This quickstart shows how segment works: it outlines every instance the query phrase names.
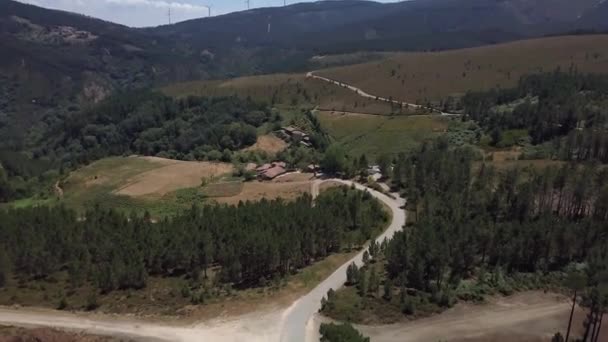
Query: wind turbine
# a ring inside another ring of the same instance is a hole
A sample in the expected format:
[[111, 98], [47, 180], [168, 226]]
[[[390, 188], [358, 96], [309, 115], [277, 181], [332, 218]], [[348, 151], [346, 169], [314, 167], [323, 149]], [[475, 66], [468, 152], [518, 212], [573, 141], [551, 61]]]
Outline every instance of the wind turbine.
[[212, 6], [210, 5], [203, 5], [204, 8], [205, 6], [208, 10], [208, 17], [211, 17], [212, 11]]
[[247, 4], [247, 8], [249, 11], [250, 7], [251, 0], [245, 0], [245, 3]]

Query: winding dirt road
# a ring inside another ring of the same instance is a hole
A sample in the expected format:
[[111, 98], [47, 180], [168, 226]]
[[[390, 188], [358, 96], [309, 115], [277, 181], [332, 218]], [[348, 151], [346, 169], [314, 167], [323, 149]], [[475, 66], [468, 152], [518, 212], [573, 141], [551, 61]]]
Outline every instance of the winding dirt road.
[[306, 77], [316, 79], [342, 87], [352, 91], [356, 93], [360, 96], [366, 98], [372, 99], [389, 103], [408, 108], [419, 109], [426, 109], [439, 114], [443, 116], [461, 116], [461, 114], [448, 113], [437, 109], [424, 106], [416, 104], [406, 102], [398, 101], [380, 96], [375, 95], [368, 93], [361, 89], [352, 85], [344, 83], [340, 81], [332, 79], [317, 75], [313, 72], [308, 72]]

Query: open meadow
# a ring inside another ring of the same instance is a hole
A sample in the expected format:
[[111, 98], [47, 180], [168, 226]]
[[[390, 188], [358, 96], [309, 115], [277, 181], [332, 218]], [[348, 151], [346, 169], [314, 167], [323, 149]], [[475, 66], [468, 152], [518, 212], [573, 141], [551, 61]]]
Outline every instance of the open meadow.
[[383, 154], [395, 154], [413, 149], [423, 142], [445, 133], [451, 119], [438, 116], [379, 116], [360, 114], [346, 114], [339, 112], [318, 111], [317, 116], [324, 128], [335, 141], [342, 146], [352, 155], [357, 156], [365, 153], [368, 157], [376, 157]]

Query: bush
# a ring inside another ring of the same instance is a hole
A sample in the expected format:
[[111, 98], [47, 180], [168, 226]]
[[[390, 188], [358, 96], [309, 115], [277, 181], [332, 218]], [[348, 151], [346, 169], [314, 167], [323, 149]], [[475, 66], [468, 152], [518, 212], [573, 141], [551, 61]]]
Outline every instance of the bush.
[[59, 302], [57, 306], [57, 310], [65, 310], [67, 309], [69, 305], [65, 296], [62, 296], [60, 301]]
[[89, 295], [87, 298], [86, 310], [88, 311], [92, 311], [97, 309], [99, 306], [98, 300], [97, 293], [94, 289]]
[[321, 342], [368, 342], [371, 340], [367, 337], [365, 337], [353, 327], [349, 324], [337, 324], [332, 323], [328, 324], [322, 324], [320, 328], [321, 338]]
[[414, 315], [416, 311], [416, 305], [415, 301], [412, 297], [408, 296], [404, 299], [404, 301], [402, 307], [402, 313], [406, 315]]

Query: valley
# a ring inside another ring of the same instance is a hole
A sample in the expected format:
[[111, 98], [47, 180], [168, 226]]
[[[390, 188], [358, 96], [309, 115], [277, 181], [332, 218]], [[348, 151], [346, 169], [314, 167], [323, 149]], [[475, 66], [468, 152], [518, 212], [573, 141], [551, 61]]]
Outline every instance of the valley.
[[6, 0], [0, 4], [0, 47], [9, 52], [0, 58], [0, 326], [0, 340], [183, 341], [380, 342], [433, 340], [468, 341], [566, 341], [600, 342], [605, 338], [608, 304], [608, 204], [608, 26], [598, 18], [608, 8], [605, 1], [486, 0], [417, 0], [392, 3], [340, 0], [261, 8], [139, 30], [79, 15]]

